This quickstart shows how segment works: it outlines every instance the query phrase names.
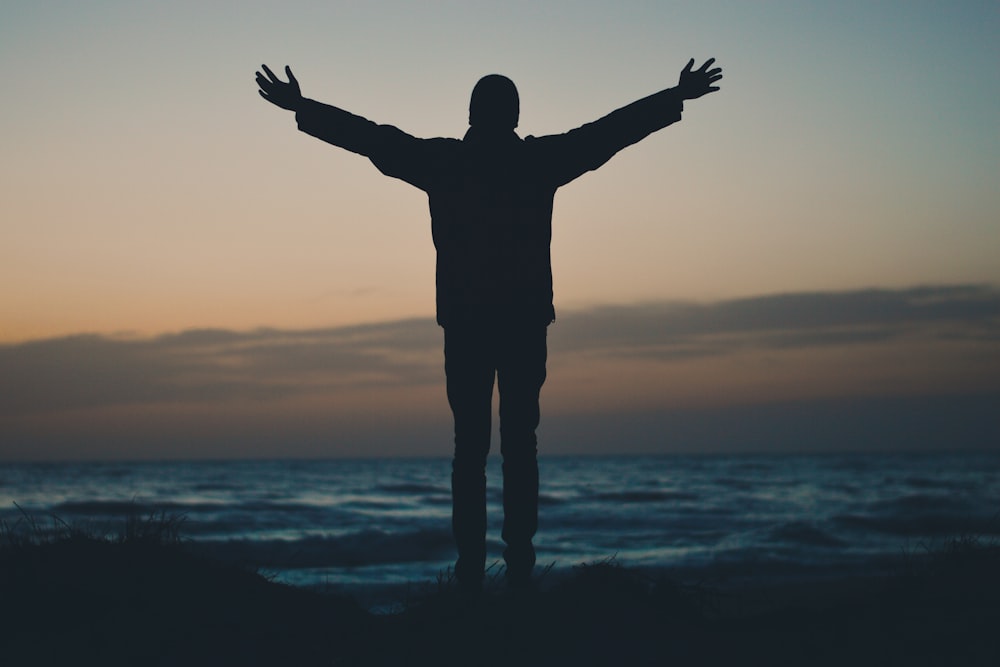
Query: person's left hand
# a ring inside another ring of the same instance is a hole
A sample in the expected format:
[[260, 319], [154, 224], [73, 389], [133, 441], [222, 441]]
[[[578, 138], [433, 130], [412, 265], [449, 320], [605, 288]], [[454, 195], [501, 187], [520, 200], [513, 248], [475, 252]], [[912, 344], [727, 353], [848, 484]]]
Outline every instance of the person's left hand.
[[289, 80], [287, 83], [280, 80], [266, 65], [261, 65], [266, 77], [260, 71], [256, 72], [256, 81], [260, 88], [259, 93], [264, 99], [281, 108], [294, 111], [298, 110], [303, 100], [299, 84], [289, 67], [284, 68]]
[[721, 88], [711, 85], [722, 78], [721, 68], [707, 69], [715, 62], [715, 58], [708, 59], [699, 69], [692, 71], [695, 61], [693, 57], [681, 72], [677, 89], [681, 95], [682, 99], [696, 99]]

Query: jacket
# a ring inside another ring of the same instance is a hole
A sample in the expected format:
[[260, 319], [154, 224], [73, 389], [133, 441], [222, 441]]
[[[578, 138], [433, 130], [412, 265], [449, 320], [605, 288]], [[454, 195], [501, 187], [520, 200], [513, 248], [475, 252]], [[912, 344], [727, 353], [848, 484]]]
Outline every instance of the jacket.
[[437, 322], [444, 327], [473, 322], [547, 324], [555, 319], [550, 254], [552, 208], [555, 191], [584, 173], [599, 168], [618, 151], [681, 119], [682, 101], [671, 88], [628, 105], [590, 123], [563, 134], [522, 138], [512, 131], [486, 133], [473, 125], [462, 139], [440, 138], [418, 139], [390, 125], [381, 125], [333, 106], [306, 99], [295, 115], [299, 130], [332, 144], [367, 157], [383, 174], [400, 179], [428, 193], [433, 240], [437, 252], [436, 275]]

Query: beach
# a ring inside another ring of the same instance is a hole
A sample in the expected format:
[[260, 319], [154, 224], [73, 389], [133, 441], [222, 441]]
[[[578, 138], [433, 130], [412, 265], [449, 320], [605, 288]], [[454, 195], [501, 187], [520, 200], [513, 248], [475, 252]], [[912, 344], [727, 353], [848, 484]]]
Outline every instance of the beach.
[[935, 554], [901, 560], [894, 575], [817, 579], [781, 584], [723, 587], [651, 577], [609, 561], [579, 567], [551, 582], [541, 572], [536, 590], [509, 591], [497, 575], [478, 599], [463, 598], [446, 577], [414, 587], [393, 609], [374, 613], [332, 587], [322, 592], [273, 582], [256, 572], [193, 554], [171, 535], [145, 526], [128, 535], [101, 538], [68, 532], [57, 539], [10, 541], [0, 549], [0, 627], [5, 665], [423, 665], [995, 665], [1000, 657], [1000, 639], [995, 631], [1000, 617], [1000, 552], [996, 545], [974, 540], [953, 540]]

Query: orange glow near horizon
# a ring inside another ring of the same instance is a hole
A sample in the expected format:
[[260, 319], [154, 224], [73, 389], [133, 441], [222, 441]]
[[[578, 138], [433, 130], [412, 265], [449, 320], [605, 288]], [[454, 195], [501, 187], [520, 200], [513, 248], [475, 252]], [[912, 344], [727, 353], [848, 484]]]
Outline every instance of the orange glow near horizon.
[[[6, 395], [0, 428], [6, 435], [2, 458], [61, 457], [157, 457], [447, 455], [450, 430], [439, 330], [429, 319], [368, 328], [257, 332], [203, 331], [158, 338], [70, 338], [0, 349], [0, 363], [9, 363], [16, 375], [0, 381], [0, 394]], [[996, 294], [967, 312], [982, 312], [978, 326], [956, 312], [952, 321], [897, 327], [891, 301], [884, 325], [788, 329], [744, 329], [752, 320], [737, 320], [731, 334], [700, 334], [683, 324], [683, 311], [672, 320], [652, 320], [653, 329], [636, 328], [634, 315], [643, 309], [616, 309], [620, 316], [596, 322], [598, 311], [571, 313], [550, 328], [549, 378], [543, 391], [543, 424], [554, 424], [557, 433], [582, 420], [602, 419], [609, 424], [628, 424], [644, 415], [715, 413], [773, 405], [1000, 394], [1000, 350], [989, 332], [997, 326]], [[636, 341], [661, 327], [663, 340], [619, 347], [599, 331], [618, 322]], [[708, 313], [705, 323], [726, 322], [728, 312], [746, 312], [751, 302], [739, 302]], [[967, 290], [939, 312], [947, 313], [972, 295]], [[556, 438], [555, 451], [565, 451], [580, 442]], [[646, 438], [665, 437], [654, 429], [646, 432]]]

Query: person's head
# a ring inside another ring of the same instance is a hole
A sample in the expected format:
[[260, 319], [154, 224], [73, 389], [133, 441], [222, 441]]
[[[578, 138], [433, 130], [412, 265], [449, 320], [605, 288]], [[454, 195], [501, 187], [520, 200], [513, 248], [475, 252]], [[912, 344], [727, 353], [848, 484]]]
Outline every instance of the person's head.
[[496, 74], [490, 74], [480, 79], [473, 89], [469, 109], [469, 122], [470, 126], [489, 131], [508, 131], [517, 127], [519, 115], [519, 96], [514, 83], [507, 77]]

